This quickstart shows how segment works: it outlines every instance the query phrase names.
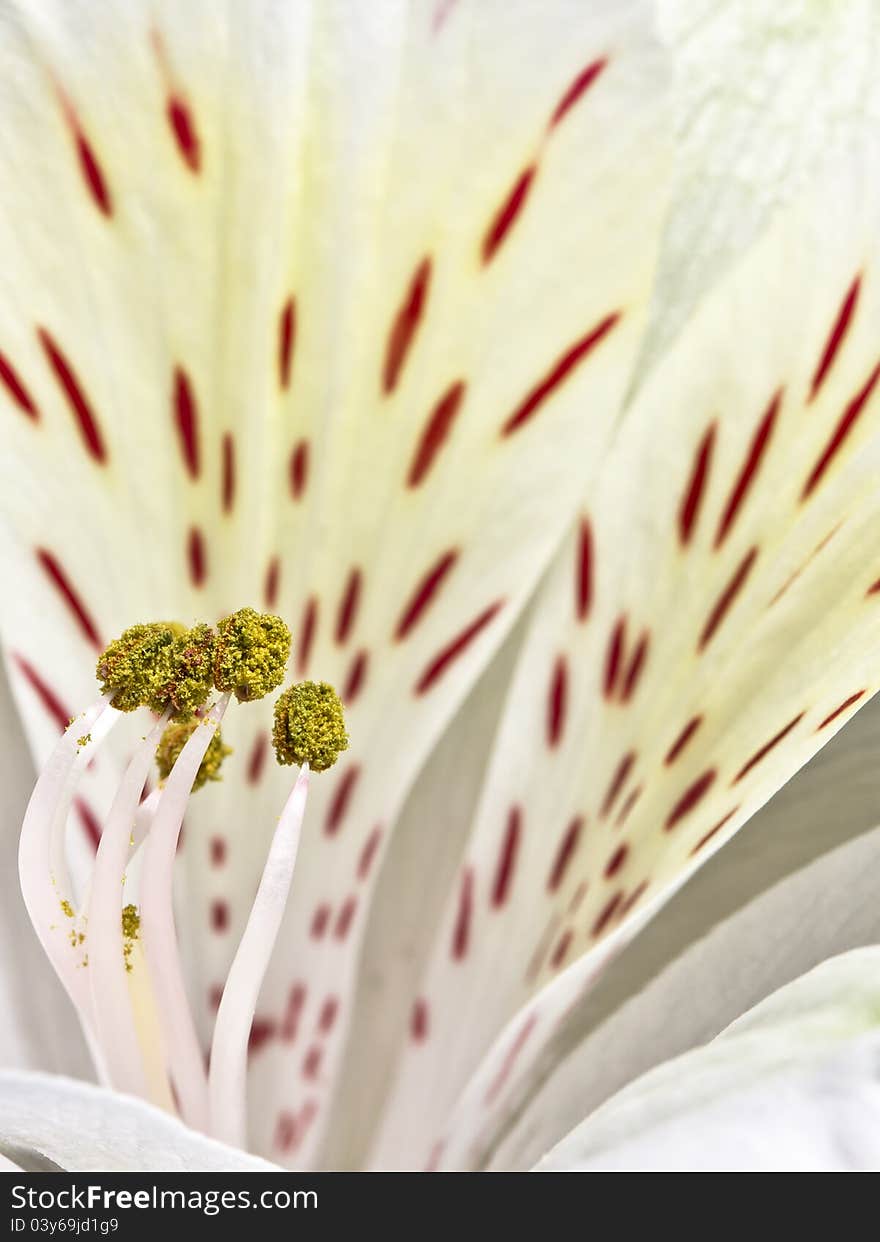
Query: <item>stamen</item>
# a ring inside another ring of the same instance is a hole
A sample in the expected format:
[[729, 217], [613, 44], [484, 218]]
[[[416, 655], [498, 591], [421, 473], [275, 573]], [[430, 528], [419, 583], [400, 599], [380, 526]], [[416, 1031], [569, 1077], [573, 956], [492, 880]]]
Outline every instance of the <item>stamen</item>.
[[[195, 730], [198, 724], [196, 718], [185, 722], [176, 722], [169, 724], [165, 729], [155, 755], [161, 782], [167, 780], [187, 741]], [[234, 752], [223, 744], [221, 733], [219, 728], [210, 741], [192, 787], [192, 792], [199, 790], [209, 781], [221, 781], [220, 770], [224, 759]]]
[[290, 652], [291, 638], [289, 629], [282, 619], [271, 614], [259, 614], [250, 608], [245, 608], [218, 621], [214, 668], [214, 684], [218, 690], [233, 692], [239, 702], [252, 701], [269, 693], [282, 683]]
[[178, 951], [172, 900], [173, 867], [181, 825], [192, 786], [208, 747], [229, 703], [231, 693], [226, 693], [201, 718], [183, 749], [162, 791], [151, 829], [145, 841], [141, 886], [141, 922], [144, 950], [163, 1031], [168, 1069], [178, 1096], [182, 1118], [193, 1128], [206, 1131], [208, 1120], [207, 1084], [201, 1050], [188, 1000]]
[[346, 733], [343, 706], [335, 690], [329, 683], [307, 681], [292, 686], [279, 697], [274, 709], [273, 742], [279, 764], [307, 764], [315, 771], [324, 771], [333, 765], [341, 752], [348, 748], [349, 740]]

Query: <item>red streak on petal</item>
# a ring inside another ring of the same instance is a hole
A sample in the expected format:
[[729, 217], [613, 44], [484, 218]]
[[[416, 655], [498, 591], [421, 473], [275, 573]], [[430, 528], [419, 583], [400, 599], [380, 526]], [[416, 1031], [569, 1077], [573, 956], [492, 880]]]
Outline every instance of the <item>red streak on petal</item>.
[[104, 645], [97, 631], [95, 624], [78, 594], [75, 590], [57, 558], [45, 548], [36, 548], [36, 554], [42, 568], [58, 591], [66, 605], [73, 615], [86, 640], [98, 649], [102, 649]]
[[720, 819], [695, 845], [690, 852], [690, 856], [692, 856], [701, 850], [724, 826], [739, 810], [740, 806], [737, 806]]
[[411, 461], [407, 478], [407, 486], [412, 489], [418, 487], [428, 475], [438, 453], [447, 441], [461, 406], [466, 387], [464, 381], [457, 380], [444, 393], [433, 408], [420, 437]]
[[290, 385], [292, 364], [296, 333], [296, 305], [294, 299], [291, 295], [287, 300], [281, 312], [279, 323], [278, 361], [279, 375], [279, 382], [282, 389], [286, 391]]
[[745, 555], [725, 588], [715, 603], [702, 631], [698, 643], [698, 651], [702, 652], [711, 640], [745, 583], [752, 569], [758, 554], [758, 548], [754, 545]]
[[335, 633], [336, 642], [341, 645], [347, 641], [356, 619], [362, 583], [362, 574], [359, 568], [355, 567], [350, 572], [344, 592], [338, 609]]
[[573, 933], [571, 929], [567, 929], [562, 935], [558, 941], [553, 951], [549, 964], [551, 968], [555, 970], [562, 966], [573, 938]]
[[15, 663], [38, 697], [46, 710], [53, 717], [61, 732], [65, 731], [71, 720], [72, 714], [65, 706], [58, 697], [28, 660], [16, 653], [13, 657]]
[[314, 912], [310, 929], [310, 934], [312, 938], [318, 940], [322, 939], [326, 931], [329, 921], [331, 913], [331, 907], [325, 903], [318, 906]]
[[327, 1034], [333, 1027], [339, 1008], [339, 1002], [337, 997], [333, 996], [329, 996], [324, 1001], [319, 1015], [318, 1024], [319, 1029], [323, 1034]]
[[197, 174], [200, 170], [201, 156], [199, 139], [191, 111], [186, 102], [178, 95], [170, 95], [168, 102], [166, 112], [173, 135], [182, 158], [192, 172]]
[[25, 414], [34, 421], [39, 421], [39, 411], [33, 399], [12, 365], [4, 355], [0, 353], [0, 380], [13, 400], [21, 410]]
[[840, 418], [820, 458], [813, 469], [804, 486], [800, 500], [804, 501], [812, 494], [845, 442], [871, 396], [880, 376], [880, 363], [878, 363], [862, 387], [849, 403]]
[[543, 404], [574, 370], [601, 342], [612, 330], [620, 320], [620, 312], [610, 314], [602, 320], [586, 335], [569, 348], [556, 362], [547, 374], [530, 392], [502, 426], [501, 435], [506, 437], [518, 430], [531, 419]]
[[630, 813], [640, 798], [644, 788], [640, 785], [631, 791], [626, 798], [615, 821], [615, 827], [620, 828], [626, 821]]
[[637, 887], [623, 902], [619, 910], [619, 916], [622, 920], [626, 915], [628, 915], [644, 894], [649, 886], [649, 881], [644, 879]]
[[548, 693], [547, 710], [547, 744], [552, 749], [558, 745], [562, 736], [565, 721], [567, 701], [567, 665], [565, 657], [561, 655], [556, 660], [552, 674]]
[[781, 405], [783, 393], [781, 389], [776, 392], [763, 416], [753, 437], [745, 460], [724, 509], [715, 538], [715, 548], [720, 547], [732, 526], [756, 476], [771, 438], [778, 413]]
[[501, 608], [504, 601], [499, 600], [489, 606], [445, 647], [438, 654], [424, 670], [414, 688], [414, 692], [418, 697], [428, 692], [444, 674], [452, 663], [466, 650], [477, 637], [493, 620]]
[[302, 1076], [307, 1080], [315, 1080], [319, 1072], [323, 1054], [321, 1048], [317, 1046], [312, 1046], [307, 1052], [302, 1065]]
[[327, 811], [324, 828], [326, 834], [332, 836], [338, 831], [349, 806], [354, 790], [360, 774], [360, 766], [352, 763], [345, 771], [337, 783], [334, 794]]
[[617, 620], [610, 636], [606, 654], [603, 691], [605, 698], [610, 700], [614, 695], [617, 685], [618, 677], [621, 670], [626, 637], [626, 627], [627, 619], [624, 614]]
[[640, 637], [625, 674], [621, 694], [621, 702], [629, 702], [636, 690], [646, 661], [650, 642], [650, 636], [649, 631], [645, 630]]
[[336, 939], [340, 940], [344, 940], [350, 928], [357, 906], [357, 900], [356, 896], [352, 895], [347, 897], [340, 909], [335, 923], [333, 933]]
[[232, 433], [226, 432], [222, 440], [222, 470], [221, 501], [223, 513], [231, 513], [234, 504], [236, 482], [235, 467], [235, 447]]
[[625, 843], [618, 846], [606, 863], [603, 874], [606, 879], [610, 879], [620, 871], [626, 861], [629, 851], [629, 846]]
[[866, 691], [862, 690], [850, 696], [823, 720], [817, 728], [817, 732], [824, 728], [831, 723], [848, 708], [858, 701], [865, 695]]
[[404, 299], [396, 315], [389, 333], [382, 377], [382, 388], [386, 395], [392, 393], [396, 387], [419, 325], [425, 312], [431, 277], [431, 258], [424, 257], [412, 276]]
[[75, 417], [87, 450], [96, 461], [102, 464], [107, 461], [107, 452], [96, 419], [83, 388], [68, 360], [49, 332], [42, 328], [38, 328], [38, 337], [57, 381], [60, 385]]
[[427, 1039], [429, 1026], [429, 1014], [427, 1002], [422, 998], [417, 998], [413, 1005], [410, 1024], [410, 1033], [414, 1042], [421, 1043]]
[[491, 896], [491, 907], [498, 909], [504, 905], [509, 895], [515, 867], [522, 829], [522, 814], [520, 806], [510, 808], [504, 837], [499, 855]]
[[348, 670], [343, 689], [343, 700], [346, 706], [351, 706], [356, 700], [365, 682], [369, 663], [369, 654], [365, 649], [361, 649], [354, 658]]
[[716, 424], [712, 422], [706, 431], [696, 451], [690, 476], [681, 501], [678, 513], [678, 525], [680, 542], [686, 546], [690, 541], [697, 523], [710, 468], [716, 432]]
[[211, 838], [210, 845], [210, 861], [212, 866], [219, 867], [225, 864], [227, 856], [227, 843], [224, 837], [218, 837]]
[[276, 1034], [276, 1025], [272, 1020], [255, 1016], [249, 1033], [248, 1046], [248, 1055], [256, 1055], [265, 1047]]
[[796, 727], [803, 718], [805, 713], [801, 712], [749, 758], [737, 774], [732, 782], [733, 786], [738, 783], [777, 745]]
[[264, 586], [264, 598], [267, 608], [271, 609], [275, 607], [278, 595], [280, 576], [280, 561], [277, 556], [272, 558], [267, 569]]
[[382, 834], [381, 826], [376, 826], [371, 832], [360, 854], [357, 867], [357, 876], [359, 880], [365, 880], [368, 876], [378, 849]]
[[305, 606], [301, 626], [299, 644], [297, 650], [297, 670], [300, 675], [304, 674], [307, 668], [318, 619], [318, 600], [314, 596], [309, 598]]
[[587, 518], [581, 518], [576, 562], [575, 585], [575, 606], [577, 619], [581, 622], [586, 621], [591, 608], [593, 588], [593, 541], [591, 524]]
[[628, 777], [636, 759], [636, 752], [630, 750], [621, 758], [610, 783], [600, 810], [600, 818], [605, 818], [611, 811]]
[[484, 1102], [485, 1106], [491, 1105], [498, 1097], [511, 1074], [516, 1061], [521, 1053], [537, 1021], [537, 1013], [532, 1012], [526, 1018], [516, 1035], [495, 1078], [488, 1089]]
[[861, 286], [861, 275], [856, 275], [839, 309], [813, 378], [808, 401], [812, 401], [816, 396], [823, 382], [830, 370], [848, 332], [857, 303]]
[[458, 912], [454, 928], [451, 949], [453, 960], [458, 961], [463, 960], [467, 953], [470, 939], [470, 932], [473, 903], [474, 874], [472, 868], [468, 867], [464, 871], [461, 878]]
[[210, 919], [212, 930], [218, 933], [222, 933], [228, 930], [229, 922], [229, 911], [228, 904], [224, 901], [220, 900], [216, 900], [211, 904], [210, 911]]
[[706, 794], [715, 781], [717, 774], [714, 769], [708, 769], [695, 781], [691, 784], [671, 810], [664, 825], [666, 831], [670, 831], [686, 816], [693, 810]]
[[681, 754], [703, 721], [703, 715], [698, 715], [691, 718], [683, 728], [678, 736], [671, 746], [664, 759], [664, 763], [667, 767], [674, 763]]
[[84, 132], [75, 111], [69, 101], [64, 99], [64, 111], [74, 139], [78, 161], [83, 178], [92, 197], [100, 211], [108, 218], [112, 217], [113, 208], [112, 199], [106, 178], [94, 150]]
[[308, 441], [300, 440], [292, 451], [290, 461], [290, 481], [291, 493], [294, 500], [300, 500], [304, 492], [308, 480], [309, 448]]
[[203, 535], [199, 528], [193, 527], [190, 531], [188, 537], [187, 551], [191, 581], [195, 587], [200, 588], [205, 582], [207, 575], [207, 560]]
[[603, 57], [592, 62], [575, 78], [562, 97], [551, 117], [548, 128], [551, 129], [558, 125], [571, 108], [578, 102], [598, 78], [607, 65], [607, 58]]
[[200, 465], [198, 422], [198, 413], [191, 382], [185, 370], [178, 366], [174, 372], [174, 388], [173, 397], [174, 417], [180, 441], [181, 452], [186, 469], [192, 479], [196, 479], [199, 475]]
[[489, 263], [504, 240], [525, 205], [537, 171], [537, 165], [532, 164], [521, 172], [495, 214], [483, 238], [481, 251], [483, 265]]
[[89, 805], [80, 797], [75, 797], [74, 804], [82, 826], [91, 845], [97, 850], [103, 831], [101, 823]]
[[258, 783], [264, 769], [268, 748], [268, 736], [264, 733], [260, 733], [255, 737], [248, 763], [247, 778], [249, 784], [254, 785]]
[[299, 1023], [305, 1002], [306, 994], [305, 986], [301, 983], [295, 983], [290, 989], [282, 1026], [280, 1032], [281, 1039], [289, 1043], [295, 1042], [298, 1031]]
[[593, 939], [598, 938], [604, 932], [611, 920], [617, 912], [624, 899], [624, 895], [622, 891], [618, 891], [607, 902], [592, 926], [590, 934]]
[[568, 825], [558, 847], [556, 855], [547, 880], [547, 888], [550, 893], [557, 891], [561, 885], [578, 844], [583, 825], [583, 817], [577, 816]]
[[459, 549], [451, 549], [440, 557], [436, 563], [425, 575], [416, 587], [402, 612], [395, 631], [395, 641], [401, 641], [406, 637], [420, 619], [459, 557]]

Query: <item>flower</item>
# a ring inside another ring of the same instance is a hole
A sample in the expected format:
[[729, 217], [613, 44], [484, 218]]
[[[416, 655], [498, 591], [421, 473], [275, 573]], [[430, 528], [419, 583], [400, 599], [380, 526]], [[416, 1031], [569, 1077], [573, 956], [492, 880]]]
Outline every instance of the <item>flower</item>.
[[[876, 156], [857, 130], [822, 146], [823, 176], [804, 162], [779, 195], [713, 195], [717, 174], [692, 187], [694, 133], [680, 122], [672, 164], [665, 53], [654, 38], [648, 4], [516, 6], [501, 23], [494, 5], [277, 5], [267, 0], [228, 22], [150, 16], [143, 6], [9, 9], [0, 110], [50, 163], [59, 188], [49, 202], [32, 161], [8, 185], [2, 220], [16, 237], [15, 302], [5, 305], [0, 360], [11, 459], [0, 552], [22, 586], [0, 608], [0, 625], [15, 692], [35, 750], [45, 757], [66, 719], [93, 699], [88, 673], [107, 638], [146, 616], [214, 626], [236, 606], [280, 615], [293, 630], [292, 674], [339, 687], [351, 743], [332, 772], [314, 779], [289, 901], [250, 1034], [248, 1146], [279, 1163], [479, 1167], [568, 1047], [611, 962], [671, 897], [873, 694], [878, 566], [871, 561], [877, 502]], [[86, 983], [99, 1026], [154, 1020], [167, 1050], [148, 1066], [124, 1055], [125, 1041], [103, 1038], [114, 1087], [170, 1104], [162, 1073], [172, 1058], [189, 1059], [174, 1085], [193, 1083], [264, 869], [291, 775], [268, 764], [271, 703], [239, 703], [223, 722], [234, 752], [222, 774], [186, 803], [224, 698], [202, 715], [159, 797], [144, 803], [139, 827], [166, 852], [140, 879], [163, 915], [138, 927], [123, 972], [118, 880], [127, 865], [127, 837], [159, 733], [135, 751], [111, 738], [76, 791], [69, 837], [73, 891], [92, 871], [89, 826], [119, 821], [114, 873], [82, 933], [111, 991]], [[856, 59], [866, 45], [852, 17], [805, 10], [769, 32], [790, 54], [792, 95], [801, 100], [816, 46]], [[183, 893], [176, 917], [184, 961], [159, 986], [138, 955], [177, 962], [168, 905], [172, 864]], [[694, 233], [736, 219], [736, 242], [693, 273]], [[722, 10], [682, 43], [679, 71], [703, 39], [737, 44]], [[230, 671], [222, 686], [247, 701], [253, 681]], [[97, 745], [104, 711], [69, 736]], [[191, 678], [204, 691], [217, 662], [197, 660]], [[197, 1100], [180, 1100], [191, 1123], [211, 1126]], [[537, 1128], [545, 1150], [561, 1137], [551, 1117]], [[41, 873], [61, 874], [62, 852], [43, 853]], [[740, 132], [726, 111], [716, 152]], [[176, 863], [172, 845], [186, 804], [186, 836]], [[173, 709], [206, 710], [188, 694]]]

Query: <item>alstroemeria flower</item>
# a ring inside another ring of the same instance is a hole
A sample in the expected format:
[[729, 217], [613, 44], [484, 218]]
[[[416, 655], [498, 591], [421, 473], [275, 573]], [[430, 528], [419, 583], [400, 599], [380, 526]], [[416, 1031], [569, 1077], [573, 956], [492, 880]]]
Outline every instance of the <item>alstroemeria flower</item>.
[[[10, 680], [35, 752], [45, 759], [67, 721], [95, 700], [95, 655], [129, 624], [165, 618], [211, 623], [244, 605], [283, 616], [293, 632], [292, 678], [328, 681], [344, 696], [351, 748], [312, 784], [289, 901], [250, 1031], [247, 1130], [232, 1137], [277, 1165], [480, 1168], [571, 1043], [592, 988], [647, 921], [875, 692], [879, 565], [873, 540], [880, 504], [880, 287], [875, 276], [880, 200], [875, 153], [854, 140], [824, 149], [826, 176], [806, 178], [784, 210], [752, 214], [727, 262], [670, 292], [682, 221], [708, 228], [705, 202], [666, 217], [668, 193], [689, 198], [686, 134], [673, 168], [668, 65], [647, 3], [260, 2], [242, 6], [54, 2], [0, 9], [0, 147], [7, 172], [0, 207], [10, 288], [0, 300], [0, 391], [6, 446], [0, 552], [7, 576], [0, 622]], [[174, 875], [186, 997], [204, 1051], [293, 778], [270, 760], [271, 703], [232, 704], [222, 734], [233, 750], [222, 777], [191, 796]], [[121, 933], [114, 916], [84, 922], [100, 832], [135, 808], [149, 753], [146, 718], [116, 729], [74, 788], [66, 834], [75, 952], [110, 962]], [[84, 1001], [83, 1018], [108, 1084], [173, 1109], [168, 1070], [185, 1120], [211, 1128], [213, 1119], [192, 1113], [178, 1062], [183, 1001], [156, 984], [148, 926], [129, 1020], [154, 1055], [134, 1072]], [[192, 777], [180, 762], [131, 828], [138, 837], [177, 815]], [[809, 47], [861, 45], [859, 19], [831, 14]], [[557, 1118], [540, 1111], [529, 1141], [546, 1150], [561, 1137]], [[643, 340], [656, 273], [671, 314]], [[82, 989], [105, 1016], [126, 996]], [[43, 850], [45, 884], [58, 883], [62, 855]]]

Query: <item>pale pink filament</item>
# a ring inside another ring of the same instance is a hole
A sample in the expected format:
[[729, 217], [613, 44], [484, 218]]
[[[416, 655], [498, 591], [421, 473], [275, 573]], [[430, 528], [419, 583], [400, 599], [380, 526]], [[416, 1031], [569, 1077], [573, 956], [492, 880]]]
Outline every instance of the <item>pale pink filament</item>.
[[237, 1147], [246, 1147], [246, 1081], [248, 1040], [259, 993], [277, 937], [289, 894], [299, 843], [309, 784], [309, 769], [307, 763], [302, 768], [278, 822], [253, 906], [226, 981], [216, 1020], [211, 1051], [209, 1082], [211, 1134], [215, 1137]]

